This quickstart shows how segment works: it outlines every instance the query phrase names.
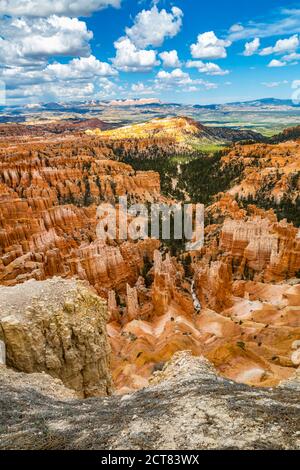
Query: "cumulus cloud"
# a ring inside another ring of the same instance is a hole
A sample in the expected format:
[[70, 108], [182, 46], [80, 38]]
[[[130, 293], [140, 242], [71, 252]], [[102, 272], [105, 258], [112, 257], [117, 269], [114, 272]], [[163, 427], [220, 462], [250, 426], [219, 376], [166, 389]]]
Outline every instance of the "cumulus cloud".
[[245, 56], [251, 56], [255, 54], [258, 50], [260, 46], [260, 40], [259, 38], [255, 38], [254, 40], [245, 44], [245, 48], [243, 54]]
[[162, 70], [158, 72], [157, 77], [159, 79], [165, 81], [171, 81], [175, 82], [176, 81], [182, 83], [190, 83], [191, 79], [188, 73], [184, 72], [183, 71], [182, 69], [178, 68], [170, 72], [169, 72]]
[[206, 32], [202, 34], [198, 34], [197, 43], [191, 45], [191, 53], [193, 58], [198, 59], [212, 59], [227, 58], [227, 53], [226, 48], [231, 45], [231, 41], [229, 41], [218, 39], [214, 32], [210, 31], [211, 32]]
[[300, 87], [300, 80], [294, 80], [292, 83], [292, 89], [296, 89]]
[[199, 72], [208, 74], [209, 75], [218, 75], [223, 76], [229, 74], [229, 70], [223, 70], [220, 66], [216, 64], [211, 62], [195, 61], [188, 61], [186, 65], [189, 68], [197, 68]]
[[178, 54], [176, 50], [174, 50], [167, 52], [168, 51], [163, 52], [160, 54], [159, 55], [163, 62], [163, 66], [167, 68], [177, 68], [181, 66], [180, 60], [179, 59]]
[[155, 93], [155, 90], [154, 92], [153, 88], [146, 86], [141, 82], [134, 84], [131, 87], [131, 91], [136, 94], [141, 95], [150, 95]]
[[119, 90], [118, 86], [106, 77], [117, 74], [109, 64], [98, 61], [93, 55], [88, 58], [82, 58], [74, 59], [65, 64], [56, 63], [43, 67], [24, 67], [20, 66], [3, 68], [2, 73], [2, 77], [6, 84], [10, 95], [22, 100], [31, 99], [34, 101], [47, 100], [54, 100], [58, 99], [62, 101], [70, 99], [79, 99], [83, 96], [87, 96], [89, 92], [94, 99], [97, 93], [101, 92], [102, 96], [106, 95], [110, 95]]
[[1, 70], [1, 78], [5, 81], [7, 89], [14, 89], [20, 86], [29, 86], [36, 85], [49, 80], [49, 77], [44, 76], [44, 66], [34, 67], [28, 66], [24, 67], [20, 66], [9, 66], [11, 67], [6, 67]]
[[49, 76], [57, 78], [61, 80], [69, 79], [73, 79], [84, 78], [84, 79], [91, 78], [98, 76], [112, 76], [118, 73], [112, 68], [110, 64], [97, 60], [95, 56], [92, 55], [86, 58], [76, 58], [66, 64], [58, 63], [58, 62], [48, 65], [44, 73], [49, 74]]
[[165, 9], [159, 10], [156, 5], [150, 10], [143, 10], [137, 15], [134, 21], [134, 25], [130, 28], [126, 28], [126, 34], [134, 45], [138, 48], [142, 49], [151, 46], [157, 47], [161, 46], [165, 38], [171, 38], [177, 35], [181, 28], [183, 13], [179, 8], [173, 7], [169, 13]]
[[81, 100], [94, 95], [95, 91], [95, 86], [92, 82], [81, 84], [83, 83], [69, 82], [61, 82], [46, 84], [45, 83], [28, 86], [21, 85], [18, 89], [7, 89], [7, 96], [9, 100], [15, 100], [23, 102], [40, 102], [41, 100], [46, 101], [72, 101]]
[[272, 68], [279, 67], [283, 67], [287, 65], [287, 62], [275, 59], [273, 59], [268, 65], [268, 67]]
[[109, 6], [119, 7], [122, 0], [61, 0], [57, 1], [51, 0], [0, 0], [0, 15], [17, 16], [42, 17], [47, 17], [53, 15], [53, 14], [61, 16], [87, 16], [96, 11], [100, 10]]
[[[9, 102], [44, 101], [58, 99], [62, 101], [81, 99], [86, 97], [109, 96], [120, 90], [119, 86], [107, 78], [118, 74], [111, 64], [99, 60], [91, 54], [90, 42], [93, 37], [93, 32], [89, 31], [85, 22], [73, 16], [84, 15], [108, 6], [119, 7], [120, 0], [93, 0], [89, 2], [78, 0], [53, 2], [46, 0], [42, 2], [34, 0], [0, 0], [0, 52], [1, 74], [6, 86]], [[66, 63], [57, 62], [60, 57], [74, 58]], [[48, 63], [54, 59], [55, 63]]]
[[2, 36], [0, 39], [0, 59], [2, 64], [11, 65], [25, 64], [46, 60], [52, 56], [90, 56], [90, 48], [89, 41], [93, 38], [93, 33], [88, 30], [85, 22], [81, 21], [76, 18], [60, 17], [54, 15], [47, 18], [32, 19], [28, 18], [5, 18], [0, 21]]
[[272, 47], [268, 47], [263, 49], [259, 54], [263, 56], [268, 55], [275, 53], [283, 53], [291, 51], [291, 52], [296, 50], [299, 46], [300, 42], [297, 33], [289, 38], [285, 39], [281, 39], [277, 41], [275, 45]]
[[179, 67], [171, 72], [169, 72], [162, 70], [157, 74], [155, 82], [157, 89], [174, 89], [174, 87], [180, 87], [181, 91], [196, 91], [197, 86], [202, 86], [206, 89], [210, 89], [217, 88], [217, 85], [214, 83], [207, 82], [201, 79], [192, 79], [189, 74], [183, 71]]
[[112, 61], [114, 66], [118, 69], [127, 72], [131, 72], [146, 71], [151, 70], [154, 66], [159, 64], [159, 61], [156, 60], [156, 51], [152, 50], [139, 49], [133, 44], [129, 38], [123, 37], [114, 43], [116, 50], [116, 57]]
[[284, 61], [291, 62], [300, 60], [300, 53], [293, 52], [291, 53], [286, 55], [282, 57], [283, 62]]
[[123, 91], [123, 87], [121, 85], [117, 85], [117, 84], [106, 77], [100, 77], [97, 82], [97, 83], [100, 87], [100, 89], [97, 95], [93, 98], [102, 98], [108, 96], [114, 96], [117, 92], [121, 92]]
[[93, 77], [93, 79], [82, 78], [64, 77], [64, 79], [55, 78], [50, 74], [44, 73], [41, 83], [35, 79], [36, 77], [28, 75], [24, 70], [22, 74], [25, 81], [18, 80], [17, 84], [12, 83], [7, 88], [7, 97], [9, 102], [28, 102], [67, 101], [77, 101], [85, 99], [101, 99], [114, 96], [117, 92], [121, 92], [122, 88], [107, 78], [105, 77]]

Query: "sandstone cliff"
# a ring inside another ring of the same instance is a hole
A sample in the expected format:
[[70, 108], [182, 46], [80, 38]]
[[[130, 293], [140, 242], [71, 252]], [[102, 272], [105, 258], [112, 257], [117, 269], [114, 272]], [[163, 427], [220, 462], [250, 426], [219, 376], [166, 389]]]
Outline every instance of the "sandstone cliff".
[[265, 213], [265, 217], [259, 216], [250, 217], [246, 220], [235, 220], [229, 219], [225, 220], [221, 233], [220, 244], [220, 250], [231, 255], [233, 260], [234, 268], [240, 275], [269, 282], [282, 280], [292, 278], [297, 274], [300, 264], [300, 240], [298, 237], [298, 231], [293, 225], [283, 221], [278, 223], [276, 219], [270, 220]]
[[40, 282], [32, 280], [13, 287], [0, 287], [0, 338], [6, 345], [6, 362], [9, 367], [26, 373], [45, 372], [53, 377], [61, 379], [65, 385], [85, 397], [106, 395], [111, 393], [112, 387], [109, 367], [110, 359], [110, 349], [108, 344], [106, 332], [107, 310], [106, 304], [89, 288], [79, 281], [54, 278], [48, 281]]
[[[135, 390], [148, 385], [152, 372], [159, 369], [178, 351], [189, 349], [195, 354], [207, 357], [225, 377], [248, 384], [269, 387], [292, 375], [299, 361], [299, 348], [294, 346], [300, 339], [298, 314], [300, 302], [299, 295], [300, 246], [294, 211], [297, 207], [299, 162], [299, 143], [238, 145], [211, 160], [201, 156], [197, 167], [193, 158], [185, 169], [180, 164], [181, 180], [185, 180], [184, 195], [188, 194], [189, 184], [196, 188], [197, 202], [208, 191], [207, 201], [214, 201], [207, 209], [206, 244], [202, 251], [190, 254], [191, 263], [177, 251], [177, 257], [172, 257], [156, 240], [103, 242], [96, 237], [96, 207], [99, 202], [116, 203], [118, 195], [127, 195], [130, 202], [166, 201], [161, 195], [159, 174], [153, 171], [141, 172], [119, 161], [128, 154], [132, 160], [146, 158], [147, 168], [151, 168], [151, 158], [160, 152], [173, 153], [178, 143], [182, 150], [186, 142], [208, 131], [192, 121], [184, 119], [156, 120], [146, 125], [126, 127], [95, 136], [59, 134], [2, 138], [0, 173], [0, 285], [14, 286], [30, 279], [43, 280], [59, 275], [65, 279], [76, 278], [89, 282], [108, 303], [108, 334], [112, 349], [112, 378], [119, 393]], [[30, 371], [44, 369], [35, 361]], [[284, 220], [284, 210], [294, 225]], [[54, 375], [59, 377], [56, 366], [52, 364]], [[220, 188], [226, 193], [216, 195]]]
[[1, 152], [0, 175], [0, 283], [8, 286], [31, 279], [43, 280], [56, 275], [67, 277], [77, 276], [93, 284], [100, 294], [107, 297], [109, 288], [126, 289], [126, 282], [136, 282], [145, 256], [151, 257], [157, 246], [157, 242], [139, 243], [133, 253], [128, 246], [108, 246], [98, 241], [96, 234], [97, 219], [96, 214], [97, 205], [104, 202], [115, 204], [120, 196], [127, 195], [129, 202], [148, 202], [160, 200], [160, 184], [159, 175], [154, 172], [135, 172], [130, 166], [106, 159], [106, 147], [90, 141], [79, 143], [74, 139], [63, 141], [35, 144], [4, 145]]
[[289, 222], [293, 222], [298, 227], [300, 223], [299, 212], [300, 197], [299, 199], [300, 183], [300, 141], [288, 141], [277, 145], [263, 144], [243, 145], [245, 146], [237, 145], [222, 158], [224, 172], [226, 168], [234, 163], [240, 165], [240, 172], [237, 179], [228, 192], [230, 194], [246, 204], [254, 204], [264, 209], [268, 209], [273, 208], [279, 218], [282, 219], [287, 218]]

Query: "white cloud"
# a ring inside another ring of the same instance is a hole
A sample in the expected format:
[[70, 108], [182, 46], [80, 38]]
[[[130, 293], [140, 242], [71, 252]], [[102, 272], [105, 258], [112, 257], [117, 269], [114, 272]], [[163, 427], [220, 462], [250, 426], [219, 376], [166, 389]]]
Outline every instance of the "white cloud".
[[300, 60], [300, 53], [293, 52], [289, 54], [282, 57], [283, 62], [284, 61], [291, 62]]
[[298, 33], [300, 29], [300, 9], [292, 9], [282, 8], [278, 14], [278, 9], [276, 12], [276, 16], [271, 13], [265, 16], [270, 20], [267, 22], [249, 21], [246, 25], [239, 24], [240, 28], [230, 28], [228, 38], [230, 41], [234, 41], [256, 37], [262, 38], [264, 37], [268, 37]]
[[162, 70], [158, 72], [157, 77], [159, 79], [165, 81], [177, 81], [181, 83], [185, 83], [185, 84], [191, 80], [189, 74], [184, 72], [179, 68], [178, 68], [170, 72], [169, 72]]
[[245, 56], [251, 56], [255, 54], [258, 50], [260, 46], [260, 40], [259, 38], [255, 38], [254, 40], [245, 44], [245, 48], [243, 54]]
[[220, 75], [220, 76], [229, 74], [229, 70], [223, 70], [220, 66], [216, 64], [211, 62], [195, 61], [188, 61], [186, 65], [189, 68], [197, 68], [199, 72], [208, 74], [209, 75]]
[[127, 72], [134, 72], [151, 70], [154, 66], [160, 64], [156, 59], [156, 51], [152, 50], [138, 50], [128, 37], [123, 37], [114, 43], [116, 50], [116, 57], [112, 61], [114, 66], [118, 69]]
[[[184, 91], [187, 92], [198, 92], [199, 90], [200, 89], [196, 86], [192, 86], [185, 88]], [[180, 90], [176, 90], [176, 92], [180, 92]]]
[[8, 90], [7, 93], [8, 99], [17, 99], [21, 101], [40, 102], [41, 100], [48, 101], [56, 100], [59, 101], [74, 101], [81, 100], [94, 95], [95, 91], [95, 85], [91, 82], [83, 84], [72, 82], [59, 82], [61, 83], [39, 84], [28, 86], [21, 86], [15, 90]]
[[150, 95], [155, 93], [155, 90], [154, 92], [153, 88], [145, 86], [142, 82], [138, 82], [140, 83], [133, 84], [131, 87], [131, 91], [139, 95]]
[[[118, 6], [120, 2], [116, 0], [83, 2], [79, 0], [54, 2], [20, 1], [16, 2], [0, 0], [0, 11], [13, 16], [0, 16], [0, 58], [2, 79], [5, 81], [9, 102], [28, 102], [55, 100], [65, 101], [82, 99], [88, 97], [111, 96], [122, 88], [107, 78], [119, 74], [109, 63], [102, 62], [91, 54], [90, 41], [93, 37], [93, 33], [89, 31], [85, 22], [76, 18], [71, 18], [63, 15], [76, 13], [81, 14], [109, 5]], [[58, 57], [74, 57], [68, 63], [62, 63], [58, 62]], [[49, 63], [50, 59], [56, 59], [54, 63]], [[21, 12], [24, 16], [18, 17]]]
[[2, 79], [4, 80], [8, 89], [12, 88], [16, 88], [20, 86], [30, 86], [38, 84], [49, 80], [49, 78], [45, 76], [44, 71], [44, 66], [34, 67], [26, 66], [28, 67], [16, 66], [12, 66], [10, 67], [6, 67], [1, 70]]
[[297, 34], [285, 39], [281, 39], [277, 41], [274, 47], [268, 47], [263, 49], [259, 54], [263, 56], [268, 55], [275, 53], [283, 53], [291, 51], [295, 51], [299, 46], [300, 42]]
[[52, 77], [57, 78], [61, 80], [72, 79], [77, 79], [82, 78], [86, 79], [91, 78], [98, 76], [110, 76], [118, 74], [108, 63], [101, 62], [92, 55], [87, 58], [77, 58], [73, 60], [66, 64], [58, 63], [58, 62], [48, 65], [44, 73]]
[[101, 93], [101, 97], [113, 95], [119, 88], [116, 84], [108, 79], [105, 75], [112, 75], [117, 74], [109, 64], [98, 61], [95, 57], [91, 56], [92, 57], [75, 59], [66, 64], [55, 63], [47, 66], [33, 67], [10, 67], [2, 69], [2, 77], [5, 81], [9, 93], [9, 97], [14, 97], [22, 102], [28, 100], [32, 102], [57, 100], [62, 101], [77, 100], [89, 95], [95, 100], [97, 93]]
[[161, 53], [159, 56], [162, 60], [163, 62], [163, 66], [169, 68], [177, 68], [181, 66], [180, 60], [179, 60], [177, 51], [175, 50], [173, 50], [168, 52], [166, 51]]
[[0, 0], [0, 15], [17, 16], [42, 17], [47, 17], [53, 15], [53, 14], [61, 16], [87, 16], [96, 11], [100, 10], [109, 6], [118, 7], [120, 6], [120, 0], [61, 0], [57, 1], [53, 0]]
[[183, 70], [178, 68], [170, 72], [162, 70], [157, 74], [155, 82], [156, 84], [156, 89], [174, 89], [174, 87], [180, 87], [180, 91], [195, 91], [196, 86], [202, 86], [206, 89], [213, 89], [218, 87], [215, 83], [208, 82], [201, 79], [192, 79], [188, 73], [181, 71]]
[[292, 83], [292, 89], [296, 89], [300, 87], [300, 80], [294, 80]]
[[51, 78], [44, 72], [42, 83], [36, 83], [33, 79], [31, 83], [29, 77], [27, 77], [27, 83], [19, 80], [17, 86], [7, 86], [7, 95], [9, 103], [16, 102], [21, 103], [26, 102], [37, 103], [35, 102], [59, 101], [63, 102], [68, 101], [77, 101], [85, 99], [101, 99], [114, 96], [117, 92], [121, 92], [122, 88], [105, 77], [98, 77], [91, 79], [75, 78], [67, 79], [65, 76], [64, 79], [55, 79]]
[[244, 30], [244, 27], [240, 24], [236, 24], [232, 25], [229, 31], [233, 33], [240, 32]]
[[20, 64], [27, 65], [31, 63], [46, 61], [50, 56], [86, 56], [90, 55], [90, 48], [89, 41], [93, 38], [93, 33], [88, 30], [85, 22], [81, 21], [76, 18], [59, 17], [55, 15], [48, 18], [31, 19], [29, 18], [8, 18], [0, 19], [0, 25], [2, 33], [2, 38], [0, 38], [0, 62], [6, 65], [16, 65]]
[[232, 42], [219, 39], [217, 37], [213, 31], [209, 31], [211, 32], [206, 32], [202, 34], [198, 34], [197, 43], [191, 45], [191, 53], [193, 58], [198, 59], [211, 59], [226, 58], [227, 56], [226, 48], [230, 46]]
[[179, 8], [173, 7], [169, 14], [165, 9], [159, 10], [156, 5], [150, 10], [143, 10], [137, 15], [134, 21], [134, 25], [130, 28], [126, 28], [126, 34], [130, 39], [131, 41], [136, 47], [141, 49], [150, 46], [158, 47], [161, 46], [165, 38], [171, 38], [177, 35], [181, 28], [183, 13]]
[[118, 92], [122, 92], [124, 88], [120, 85], [118, 85], [107, 78], [105, 77], [100, 77], [97, 83], [100, 87], [100, 89], [97, 94], [94, 98], [100, 97], [102, 98], [106, 96], [113, 96]]
[[276, 88], [280, 86], [285, 85], [289, 83], [288, 81], [284, 80], [285, 81], [271, 82], [262, 82], [262, 85], [266, 86], [268, 88]]
[[287, 63], [283, 61], [275, 59], [273, 59], [268, 65], [268, 67], [272, 67], [270, 68], [277, 67], [283, 67], [287, 65]]

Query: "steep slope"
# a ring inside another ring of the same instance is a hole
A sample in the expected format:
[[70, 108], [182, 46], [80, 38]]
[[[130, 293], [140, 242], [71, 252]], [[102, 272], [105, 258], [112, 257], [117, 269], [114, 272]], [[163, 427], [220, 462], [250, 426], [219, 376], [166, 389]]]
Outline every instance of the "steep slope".
[[31, 279], [43, 280], [55, 275], [67, 277], [76, 276], [89, 281], [102, 295], [107, 296], [107, 289], [113, 287], [125, 290], [127, 282], [135, 282], [140, 274], [145, 256], [151, 258], [158, 242], [150, 240], [137, 243], [134, 252], [130, 250], [130, 243], [106, 245], [104, 241], [97, 239], [96, 229], [97, 223], [96, 210], [100, 202], [114, 203], [120, 195], [127, 194], [130, 201], [148, 202], [161, 200], [159, 175], [153, 172], [143, 173], [134, 171], [131, 166], [106, 159], [111, 150], [89, 141], [68, 140], [54, 143], [8, 145], [1, 150], [0, 174], [0, 283], [8, 286]]
[[275, 144], [278, 143], [285, 142], [293, 140], [299, 140], [300, 138], [300, 126], [295, 126], [297, 127], [292, 127], [285, 129], [282, 133], [278, 134], [271, 138], [270, 137], [270, 142]]
[[[86, 401], [50, 399], [32, 384], [31, 388], [21, 387], [8, 381], [1, 373], [0, 388], [0, 449], [25, 449], [29, 450], [70, 449], [168, 450], [249, 449], [279, 449], [283, 450], [300, 448], [299, 435], [299, 382], [285, 384], [282, 388], [262, 390], [237, 384], [219, 377], [203, 358], [193, 358], [187, 353], [175, 356], [173, 360], [155, 380], [155, 384], [132, 395], [107, 399], [94, 399]], [[24, 409], [32, 411], [23, 413]]]
[[281, 219], [287, 218], [289, 222], [293, 222], [296, 226], [300, 226], [299, 208], [300, 210], [300, 199], [299, 195], [300, 189], [300, 141], [289, 141], [275, 145], [266, 144], [244, 145], [237, 145], [228, 153], [222, 159], [224, 169], [232, 164], [239, 165], [240, 169], [240, 174], [237, 181], [228, 192], [230, 194], [246, 204], [254, 204], [264, 209], [274, 209], [278, 217]]
[[260, 141], [263, 139], [261, 135], [252, 131], [244, 131], [227, 128], [211, 127], [206, 127], [190, 118], [184, 117], [171, 117], [169, 118], [155, 119], [145, 123], [130, 125], [116, 129], [102, 132], [101, 130], [91, 130], [87, 131], [87, 135], [96, 135], [105, 139], [117, 140], [130, 139], [134, 140], [171, 139], [178, 150], [192, 150], [193, 146], [208, 143], [216, 143], [223, 144], [243, 140], [253, 140]]

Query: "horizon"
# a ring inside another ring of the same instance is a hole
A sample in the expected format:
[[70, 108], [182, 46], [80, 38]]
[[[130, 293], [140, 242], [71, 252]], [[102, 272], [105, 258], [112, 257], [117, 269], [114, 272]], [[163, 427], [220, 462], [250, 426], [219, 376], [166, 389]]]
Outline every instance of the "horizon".
[[[293, 103], [293, 98], [277, 98], [273, 96], [266, 96], [258, 98], [254, 98], [250, 100], [243, 101], [219, 102], [215, 102], [204, 104], [198, 102], [192, 103], [186, 103], [178, 101], [165, 101], [158, 98], [153, 97], [153, 101], [140, 104], [138, 103], [144, 101], [144, 98], [140, 97], [130, 97], [126, 98], [122, 97], [116, 97], [110, 100], [109, 99], [97, 100], [90, 99], [75, 101], [77, 100], [61, 101], [42, 101], [34, 103], [24, 103], [12, 105], [0, 105], [0, 109], [3, 108], [16, 108], [31, 107], [46, 106], [51, 104], [64, 105], [80, 104], [80, 105], [94, 101], [98, 103], [99, 105], [104, 104], [116, 103], [118, 102], [123, 103], [127, 101], [136, 102], [133, 104], [128, 106], [166, 105], [189, 106], [193, 107], [196, 106], [203, 106], [203, 107], [228, 105], [239, 104], [245, 104], [255, 102], [262, 102], [267, 100], [282, 101], [289, 101]], [[296, 102], [293, 106], [298, 107], [300, 103]]]
[[152, 97], [168, 102], [196, 105], [222, 104], [258, 100], [272, 90], [272, 99], [291, 99], [300, 84], [299, 64], [300, 54], [300, 1], [263, 0], [257, 4], [241, 5], [235, 0], [224, 2], [216, 0], [213, 5], [204, 5], [187, 0], [144, 0], [137, 2], [130, 0], [98, 0], [86, 3], [80, 0], [75, 3], [65, 0], [58, 4], [48, 0], [40, 4], [36, 0], [0, 1], [1, 47], [0, 56], [1, 60], [0, 75], [8, 106], [23, 104], [76, 101], [128, 99]]

